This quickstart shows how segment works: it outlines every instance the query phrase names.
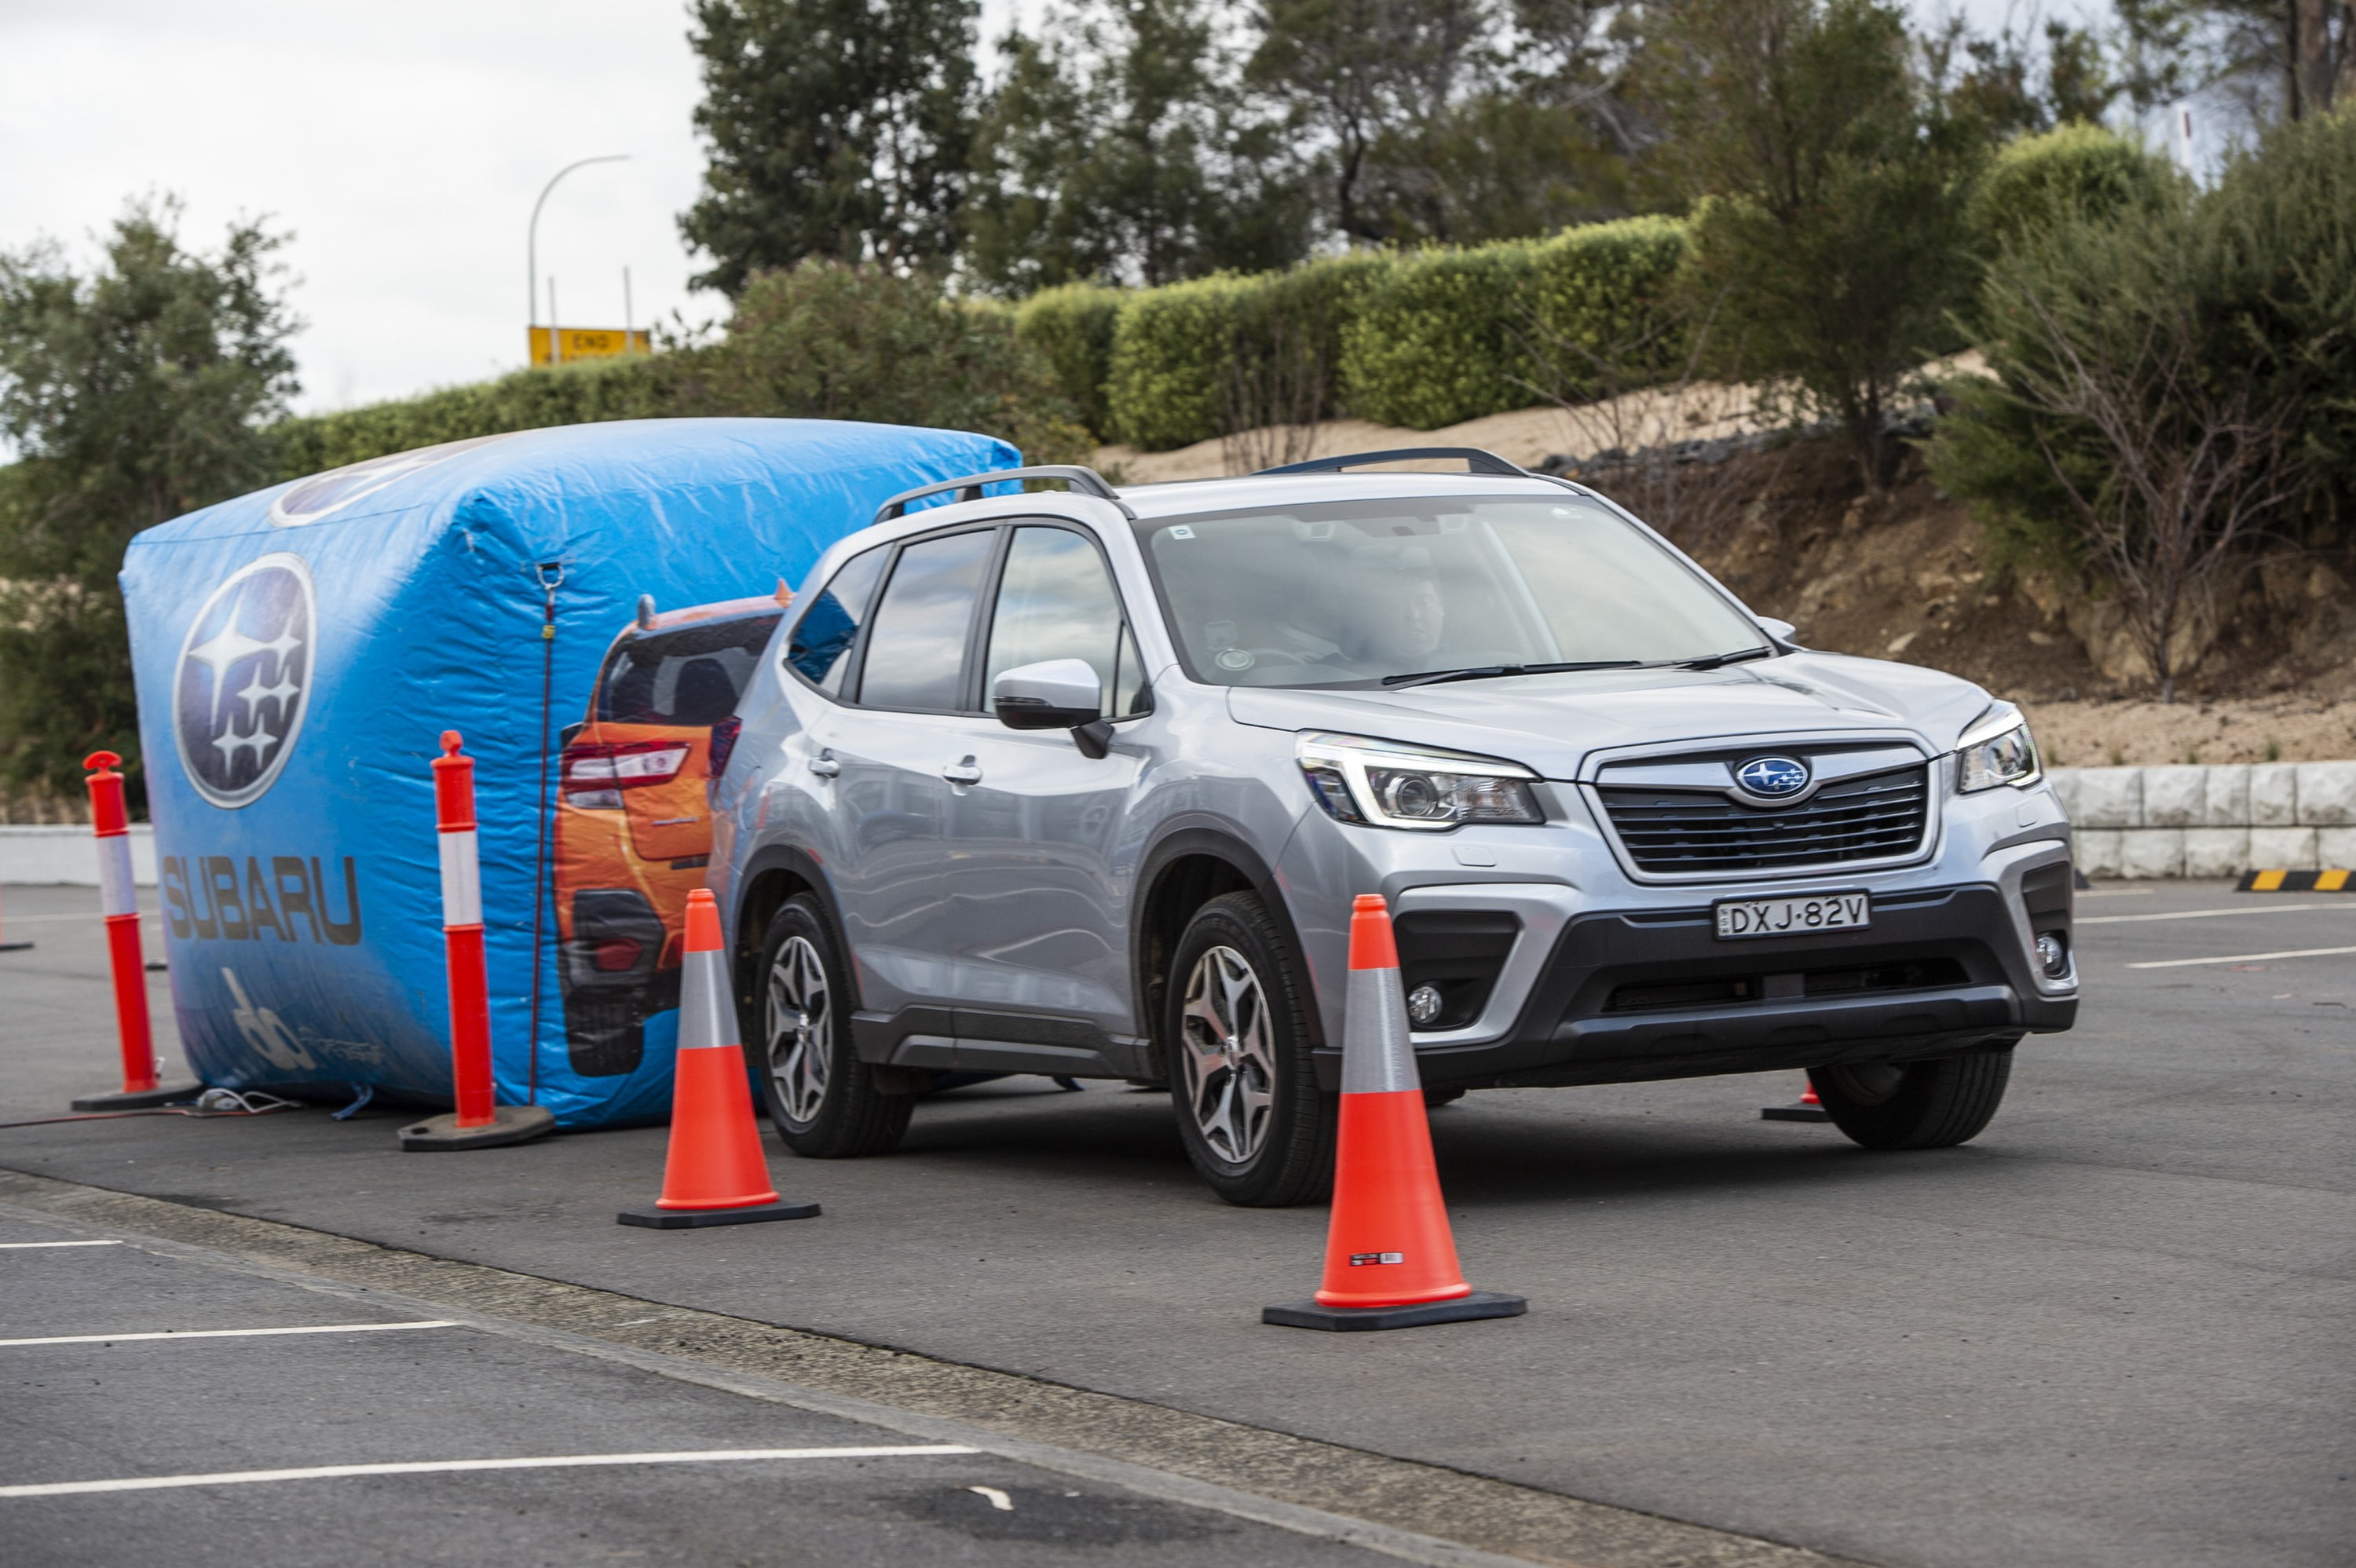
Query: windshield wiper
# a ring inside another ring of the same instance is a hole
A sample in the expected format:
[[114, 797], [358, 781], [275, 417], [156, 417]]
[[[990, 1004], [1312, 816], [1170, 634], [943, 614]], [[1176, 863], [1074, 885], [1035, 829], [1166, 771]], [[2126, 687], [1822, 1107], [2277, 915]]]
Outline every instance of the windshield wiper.
[[1674, 668], [1699, 671], [1718, 668], [1727, 665], [1772, 656], [1776, 650], [1767, 645], [1683, 661], [1675, 661]]
[[1629, 659], [1496, 665], [1451, 670], [1398, 675], [1383, 677], [1382, 686], [1396, 688], [1462, 680], [1587, 670], [1641, 667], [1643, 661]]

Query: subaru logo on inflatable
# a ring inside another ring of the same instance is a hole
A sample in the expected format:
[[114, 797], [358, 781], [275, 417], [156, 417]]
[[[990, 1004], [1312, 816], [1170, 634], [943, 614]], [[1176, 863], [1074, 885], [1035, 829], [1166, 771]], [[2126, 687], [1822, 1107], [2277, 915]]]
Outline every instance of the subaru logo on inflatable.
[[1787, 757], [1768, 756], [1751, 759], [1740, 764], [1735, 771], [1736, 780], [1744, 790], [1756, 796], [1772, 799], [1781, 799], [1794, 795], [1806, 788], [1811, 777], [1810, 770], [1804, 763]]
[[254, 801], [273, 784], [302, 725], [314, 662], [316, 607], [312, 580], [301, 557], [277, 552], [251, 562], [222, 584], [205, 603], [190, 624], [176, 667], [173, 708], [175, 737], [184, 767], [198, 794], [217, 806], [237, 808]]

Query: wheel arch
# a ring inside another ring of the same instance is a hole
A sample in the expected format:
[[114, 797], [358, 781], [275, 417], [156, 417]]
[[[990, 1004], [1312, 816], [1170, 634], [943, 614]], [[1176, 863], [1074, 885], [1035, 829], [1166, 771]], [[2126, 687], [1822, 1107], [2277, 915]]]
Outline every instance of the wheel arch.
[[847, 999], [853, 1009], [860, 1006], [858, 965], [844, 932], [830, 881], [816, 857], [794, 846], [775, 845], [763, 848], [749, 859], [740, 877], [730, 967], [740, 1025], [749, 1040], [759, 1025], [756, 1007], [762, 944], [770, 922], [787, 901], [803, 892], [814, 894], [841, 957], [846, 978], [852, 994]]
[[1323, 1044], [1321, 1016], [1313, 997], [1314, 982], [1279, 881], [1264, 859], [1231, 830], [1211, 826], [1179, 827], [1159, 837], [1141, 864], [1131, 917], [1131, 982], [1144, 1035], [1165, 1073], [1159, 1032], [1169, 976], [1170, 960], [1190, 918], [1206, 902], [1227, 892], [1248, 891], [1257, 895], [1289, 947], [1302, 985], [1311, 990], [1305, 1020], [1312, 1046]]

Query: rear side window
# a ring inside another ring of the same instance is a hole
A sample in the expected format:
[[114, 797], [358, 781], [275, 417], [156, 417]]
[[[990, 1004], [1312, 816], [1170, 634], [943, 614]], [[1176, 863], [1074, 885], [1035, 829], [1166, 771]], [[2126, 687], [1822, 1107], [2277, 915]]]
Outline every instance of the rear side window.
[[828, 695], [838, 695], [848, 667], [848, 654], [866, 615], [890, 550], [888, 544], [860, 553], [837, 571], [801, 616], [788, 640], [786, 663]]
[[604, 722], [703, 728], [729, 718], [782, 615], [774, 613], [692, 625], [632, 637], [613, 651], [599, 681], [596, 717]]
[[1008, 669], [1053, 659], [1078, 658], [1095, 669], [1104, 693], [1104, 716], [1118, 717], [1142, 710], [1142, 688], [1138, 657], [1125, 628], [1120, 603], [1100, 556], [1090, 542], [1076, 532], [1052, 527], [1018, 528], [1007, 554], [991, 633], [984, 692]]
[[862, 705], [882, 708], [954, 710], [962, 707], [964, 657], [974, 611], [998, 534], [994, 528], [926, 539], [903, 548], [870, 629], [858, 695]]

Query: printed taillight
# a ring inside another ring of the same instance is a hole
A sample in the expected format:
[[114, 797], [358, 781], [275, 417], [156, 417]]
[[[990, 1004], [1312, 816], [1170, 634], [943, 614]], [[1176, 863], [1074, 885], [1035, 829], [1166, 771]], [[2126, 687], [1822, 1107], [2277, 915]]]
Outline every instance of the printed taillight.
[[592, 953], [592, 964], [596, 970], [606, 973], [616, 973], [629, 970], [638, 963], [643, 950], [641, 943], [626, 938], [610, 938], [596, 943]]
[[692, 749], [683, 742], [663, 741], [577, 744], [567, 749], [562, 757], [562, 787], [570, 805], [586, 809], [620, 809], [623, 804], [619, 791], [669, 783], [677, 776]]
[[733, 716], [713, 725], [711, 731], [708, 752], [707, 777], [716, 783], [724, 773], [742, 730], [742, 720]]

